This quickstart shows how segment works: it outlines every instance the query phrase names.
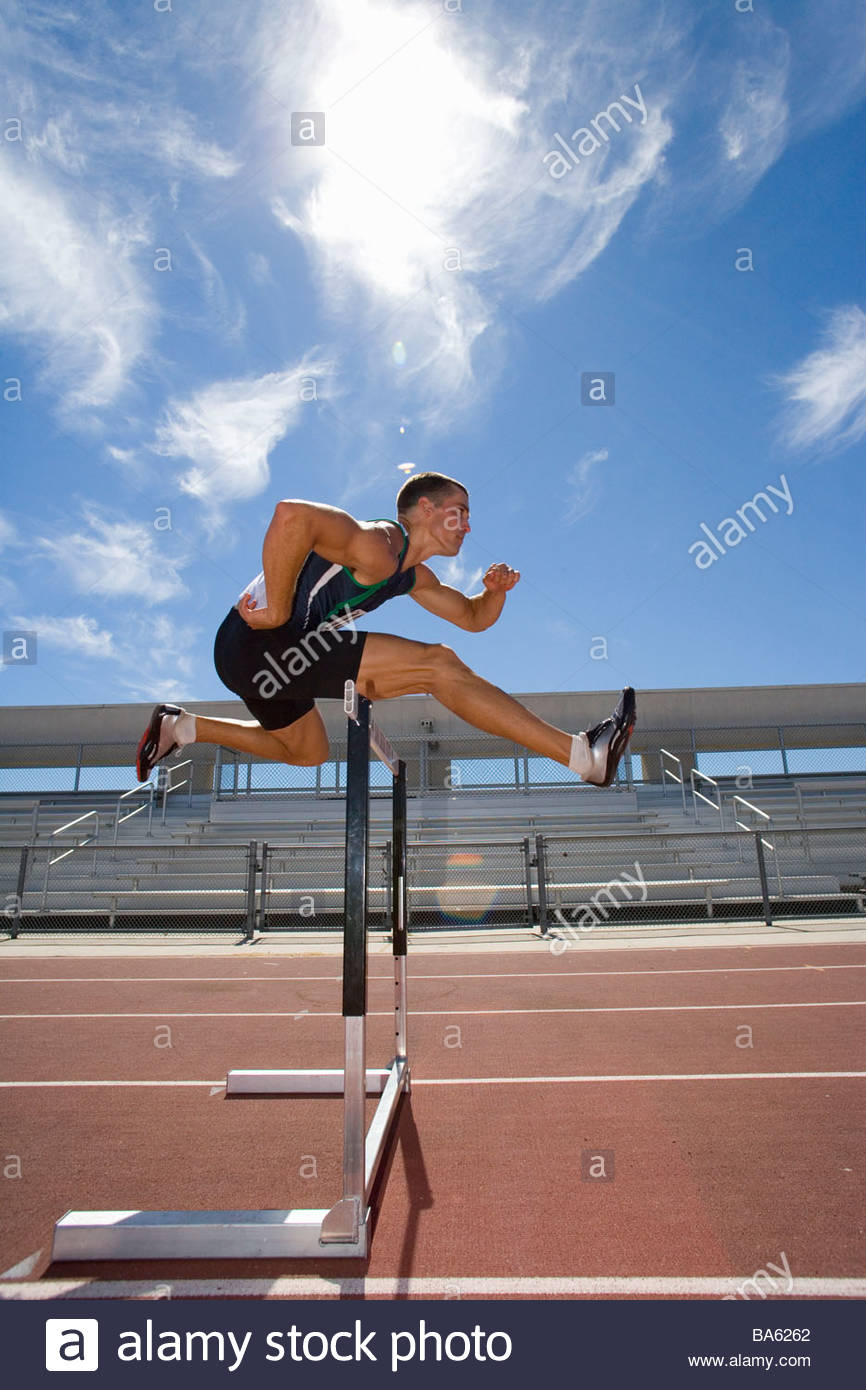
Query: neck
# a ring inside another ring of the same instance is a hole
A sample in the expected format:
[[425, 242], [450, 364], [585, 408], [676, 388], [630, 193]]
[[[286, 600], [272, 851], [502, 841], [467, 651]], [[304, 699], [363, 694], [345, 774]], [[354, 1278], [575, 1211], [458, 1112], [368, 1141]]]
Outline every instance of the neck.
[[397, 518], [408, 535], [408, 544], [403, 564], [403, 569], [408, 569], [440, 553], [437, 544], [423, 528], [413, 527], [404, 515]]

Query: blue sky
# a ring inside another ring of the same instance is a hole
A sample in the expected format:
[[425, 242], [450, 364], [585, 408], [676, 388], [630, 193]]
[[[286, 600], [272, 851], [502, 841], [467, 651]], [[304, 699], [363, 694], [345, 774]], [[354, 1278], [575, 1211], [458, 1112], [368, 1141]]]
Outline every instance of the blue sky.
[[[7, 56], [0, 109], [0, 370], [3, 472], [0, 524], [2, 630], [37, 633], [37, 661], [0, 665], [0, 700], [9, 705], [226, 698], [211, 662], [213, 632], [260, 562], [262, 536], [278, 498], [327, 500], [361, 517], [389, 516], [407, 464], [457, 475], [470, 489], [473, 529], [457, 562], [438, 562], [439, 577], [472, 594], [489, 562], [505, 560], [523, 573], [496, 627], [473, 637], [401, 598], [370, 617], [367, 627], [452, 644], [475, 669], [513, 691], [843, 682], [864, 680], [862, 548], [866, 398], [863, 177], [866, 6], [853, 0], [696, 0], [494, 4], [470, 0], [304, 0], [47, 4], [0, 4], [0, 42]], [[324, 144], [292, 144], [292, 112], [323, 112]], [[614, 373], [614, 405], [582, 404], [582, 378]]]

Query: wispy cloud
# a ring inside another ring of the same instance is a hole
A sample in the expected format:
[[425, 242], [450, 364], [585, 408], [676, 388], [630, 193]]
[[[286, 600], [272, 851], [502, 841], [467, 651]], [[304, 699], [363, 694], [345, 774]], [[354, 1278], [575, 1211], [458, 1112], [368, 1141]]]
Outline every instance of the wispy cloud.
[[84, 509], [84, 522], [87, 528], [40, 539], [38, 549], [55, 563], [76, 591], [112, 598], [133, 598], [149, 606], [186, 594], [186, 587], [179, 573], [185, 562], [167, 531], [157, 532], [153, 524], [125, 518], [112, 520], [90, 506]]
[[573, 466], [566, 480], [566, 490], [565, 503], [562, 519], [565, 525], [572, 525], [592, 511], [601, 493], [601, 484], [598, 465], [608, 460], [609, 452], [607, 448], [586, 452]]
[[303, 409], [315, 409], [314, 401], [326, 398], [332, 388], [333, 362], [311, 356], [289, 369], [261, 377], [222, 381], [202, 389], [185, 401], [173, 401], [169, 405], [153, 446], [162, 456], [188, 460], [194, 465], [179, 477], [182, 490], [202, 501], [212, 521], [219, 519], [222, 503], [258, 496], [270, 482], [269, 456], [272, 450], [298, 420]]
[[866, 433], [866, 315], [859, 306], [851, 304], [834, 309], [829, 315], [820, 347], [775, 381], [786, 393], [787, 407], [782, 423], [783, 436], [788, 444], [798, 449], [820, 445], [832, 450], [860, 441]]
[[0, 512], [0, 554], [4, 555], [3, 567], [0, 571], [0, 605], [6, 607], [18, 602], [18, 587], [9, 573], [10, 561], [15, 557], [8, 552], [14, 552], [20, 549], [22, 545], [17, 528], [7, 516]]
[[0, 141], [0, 327], [35, 352], [41, 379], [66, 414], [101, 412], [115, 403], [152, 352], [161, 318], [151, 264], [155, 210], [166, 197], [166, 179], [227, 180], [240, 168], [238, 160], [201, 129], [171, 90], [170, 65], [158, 62], [154, 46], [122, 34], [125, 21], [100, 3], [84, 0], [73, 8], [10, 4], [0, 16], [0, 43], [6, 59], [0, 85], [4, 140]]
[[116, 660], [119, 656], [112, 633], [101, 627], [96, 619], [82, 614], [71, 616], [19, 615], [14, 619], [15, 625], [24, 629], [36, 631], [39, 643], [88, 659], [107, 660]]
[[16, 532], [14, 527], [7, 517], [2, 513], [0, 513], [0, 552], [13, 544], [16, 538]]
[[735, 64], [730, 77], [726, 104], [719, 122], [723, 156], [728, 165], [734, 168], [741, 183], [751, 187], [776, 159], [786, 144], [789, 112], [786, 96], [789, 67], [788, 43], [782, 43], [777, 52], [760, 60], [757, 55]]
[[[134, 699], [181, 700], [195, 698], [194, 683], [198, 675], [195, 657], [196, 645], [202, 632], [194, 625], [181, 623], [165, 614], [146, 615], [136, 623], [131, 634], [124, 633], [124, 640], [118, 656], [119, 665], [118, 684]], [[148, 652], [148, 661], [144, 665], [139, 657], [142, 650]]]
[[206, 179], [228, 180], [240, 170], [241, 164], [237, 158], [214, 142], [200, 137], [194, 119], [189, 112], [164, 104], [161, 109], [151, 112], [136, 126], [137, 138], [129, 144], [143, 154], [149, 153], [158, 162], [178, 172], [191, 174]]
[[262, 286], [273, 282], [273, 277], [269, 260], [264, 254], [257, 252], [250, 252], [247, 258], [247, 267], [250, 278], [256, 284]]
[[68, 196], [41, 174], [6, 152], [0, 155], [0, 236], [3, 246], [0, 269], [0, 327], [25, 340], [33, 341], [42, 354], [41, 369], [67, 407], [103, 407], [117, 398], [148, 345], [156, 315], [151, 296], [134, 261], [145, 239], [145, 226], [115, 215], [108, 204], [88, 199], [86, 216], [81, 212], [81, 197]]
[[451, 586], [470, 596], [478, 592], [478, 587], [484, 572], [482, 567], [473, 568], [465, 563], [461, 556], [448, 557], [444, 562], [438, 562], [434, 565], [441, 582]]
[[[207, 317], [211, 321], [215, 316], [220, 324], [221, 338], [238, 340], [242, 337], [246, 324], [247, 316], [243, 301], [237, 291], [228, 289], [223, 277], [212, 260], [192, 237], [186, 232], [185, 239], [192, 253], [197, 269], [197, 275], [203, 286]], [[200, 324], [204, 330], [207, 326], [207, 319]]]
[[67, 654], [73, 663], [64, 672], [70, 684], [83, 669], [76, 662], [92, 667], [93, 663], [108, 663], [109, 670], [100, 669], [100, 679], [114, 681], [129, 697], [139, 700], [158, 698], [168, 700], [190, 698], [194, 676], [193, 654], [200, 629], [178, 623], [165, 615], [137, 615], [125, 621], [123, 633], [114, 633], [92, 616], [80, 613], [72, 615], [18, 614], [13, 620], [16, 627], [37, 633], [41, 662], [50, 662], [55, 651]]

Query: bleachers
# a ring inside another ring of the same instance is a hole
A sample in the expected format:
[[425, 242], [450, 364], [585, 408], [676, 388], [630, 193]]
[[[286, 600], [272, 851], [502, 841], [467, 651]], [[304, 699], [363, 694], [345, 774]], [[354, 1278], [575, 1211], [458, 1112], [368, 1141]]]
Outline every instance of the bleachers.
[[[608, 911], [610, 921], [682, 920], [754, 913], [761, 893], [752, 835], [735, 831], [731, 798], [738, 793], [769, 815], [767, 867], [771, 897], [786, 910], [861, 912], [866, 881], [866, 777], [842, 773], [832, 777], [756, 778], [745, 793], [734, 779], [718, 779], [724, 816], [698, 802], [698, 816], [677, 789], [649, 783], [632, 788], [467, 792], [409, 797], [409, 837], [412, 925], [418, 927], [489, 921], [528, 925], [537, 888], [536, 837], [542, 837], [549, 911], [572, 912], [638, 865], [643, 888]], [[118, 811], [118, 793], [66, 793], [40, 796], [0, 795], [0, 888], [8, 900], [17, 890], [22, 848], [29, 845], [23, 912], [24, 927], [67, 923], [237, 926], [253, 913], [257, 924], [293, 928], [337, 925], [341, 901], [344, 803], [340, 797], [246, 796], [217, 800], [206, 794], [168, 798], [164, 818], [160, 803], [122, 821], [140, 800], [128, 797]], [[386, 907], [388, 799], [371, 798], [371, 906], [375, 913]], [[249, 842], [268, 846], [264, 893], [250, 900]], [[304, 916], [307, 897], [315, 907]]]

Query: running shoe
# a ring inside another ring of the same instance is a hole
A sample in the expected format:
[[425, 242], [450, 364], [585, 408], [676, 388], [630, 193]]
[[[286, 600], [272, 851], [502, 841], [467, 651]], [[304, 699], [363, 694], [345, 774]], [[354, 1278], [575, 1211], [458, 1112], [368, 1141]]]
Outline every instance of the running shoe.
[[179, 751], [182, 745], [173, 735], [177, 717], [184, 713], [181, 707], [171, 704], [158, 704], [154, 709], [148, 726], [139, 742], [136, 760], [136, 770], [139, 781], [144, 782], [148, 780], [154, 767], [175, 751]]
[[632, 687], [626, 687], [612, 715], [585, 733], [593, 766], [589, 773], [582, 776], [582, 780], [600, 787], [607, 787], [613, 782], [621, 758], [627, 749], [636, 721], [636, 703], [635, 692]]

